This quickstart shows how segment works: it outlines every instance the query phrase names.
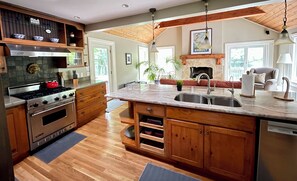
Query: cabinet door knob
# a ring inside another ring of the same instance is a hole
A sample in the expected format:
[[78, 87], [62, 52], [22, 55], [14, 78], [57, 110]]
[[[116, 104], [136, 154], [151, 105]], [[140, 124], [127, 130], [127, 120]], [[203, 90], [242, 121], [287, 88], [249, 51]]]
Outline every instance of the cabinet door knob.
[[209, 135], [209, 131], [206, 131], [205, 135]]
[[203, 134], [203, 132], [204, 131], [200, 130], [200, 134]]
[[152, 108], [151, 107], [147, 107], [147, 109], [146, 110], [151, 113], [152, 112]]

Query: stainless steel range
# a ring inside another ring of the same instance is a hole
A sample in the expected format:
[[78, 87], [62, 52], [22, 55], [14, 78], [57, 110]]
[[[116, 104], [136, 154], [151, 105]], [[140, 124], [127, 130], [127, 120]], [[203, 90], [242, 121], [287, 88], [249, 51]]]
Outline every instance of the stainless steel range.
[[51, 88], [43, 88], [40, 83], [34, 83], [30, 84], [21, 86], [9, 87], [8, 90], [9, 95], [22, 99], [26, 100], [27, 123], [29, 134], [30, 150], [32, 151], [57, 137], [70, 130], [76, 127], [75, 95], [75, 90], [71, 88], [63, 87]]

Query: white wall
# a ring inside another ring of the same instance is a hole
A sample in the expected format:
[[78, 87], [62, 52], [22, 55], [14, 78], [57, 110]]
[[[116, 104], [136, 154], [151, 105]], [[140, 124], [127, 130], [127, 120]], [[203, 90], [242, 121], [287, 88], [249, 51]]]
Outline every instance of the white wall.
[[[107, 33], [101, 32], [89, 32], [88, 34], [87, 32], [87, 37], [92, 37], [104, 40], [115, 42], [116, 60], [116, 67], [117, 73], [116, 71], [117, 77], [117, 86], [119, 86], [123, 84], [131, 81], [138, 80], [138, 71], [135, 67], [135, 64], [138, 63], [138, 46], [142, 45], [143, 46], [147, 46], [146, 44], [130, 40], [116, 36]], [[132, 53], [132, 65], [126, 65], [125, 58], [125, 53]]]
[[[270, 40], [274, 40], [278, 38], [278, 33], [272, 30], [269, 30], [269, 34], [265, 33], [266, 28], [242, 18], [240, 19], [229, 20], [213, 22], [208, 23], [208, 27], [212, 29], [212, 53], [225, 53], [225, 43], [248, 42], [253, 41]], [[190, 30], [205, 29], [205, 23], [200, 23], [198, 24], [192, 24], [180, 27], [180, 28], [171, 28], [165, 31], [158, 37], [157, 42], [158, 46], [172, 45], [177, 47], [181, 46], [181, 54], [177, 53], [177, 58], [182, 55], [190, 54]], [[276, 63], [278, 56], [278, 48], [276, 45], [274, 48], [274, 66], [277, 67]], [[172, 36], [178, 36], [175, 38]], [[182, 43], [179, 45], [180, 41]], [[181, 31], [177, 30], [181, 29]]]

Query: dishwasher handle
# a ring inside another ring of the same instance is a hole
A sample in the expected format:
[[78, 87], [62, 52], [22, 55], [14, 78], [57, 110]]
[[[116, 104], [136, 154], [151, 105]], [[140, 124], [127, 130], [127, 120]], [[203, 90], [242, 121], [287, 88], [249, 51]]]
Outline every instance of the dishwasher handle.
[[270, 121], [268, 121], [268, 129], [267, 127], [268, 132], [272, 132], [275, 133], [288, 135], [293, 136], [297, 136], [297, 125], [293, 124], [286, 123], [282, 123]]

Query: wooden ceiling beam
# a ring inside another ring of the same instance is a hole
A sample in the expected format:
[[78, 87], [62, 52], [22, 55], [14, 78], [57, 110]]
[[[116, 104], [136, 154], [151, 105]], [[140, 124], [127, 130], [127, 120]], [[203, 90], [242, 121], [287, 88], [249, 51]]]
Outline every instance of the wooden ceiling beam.
[[[213, 21], [223, 20], [230, 19], [245, 17], [249, 17], [254, 16], [261, 15], [265, 13], [264, 11], [256, 7], [250, 7], [252, 8], [247, 8], [243, 9], [230, 11], [212, 14], [208, 15], [208, 22]], [[205, 15], [201, 15], [203, 16], [199, 16], [188, 18], [186, 18], [174, 20], [171, 21], [161, 22], [157, 28], [164, 28], [173, 27], [197, 23], [205, 22]]]

